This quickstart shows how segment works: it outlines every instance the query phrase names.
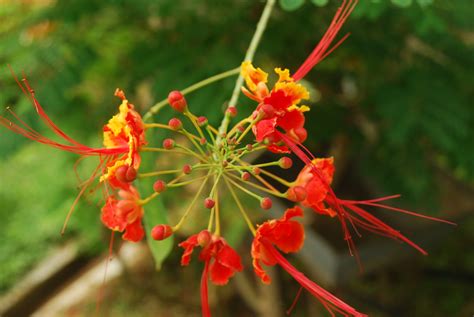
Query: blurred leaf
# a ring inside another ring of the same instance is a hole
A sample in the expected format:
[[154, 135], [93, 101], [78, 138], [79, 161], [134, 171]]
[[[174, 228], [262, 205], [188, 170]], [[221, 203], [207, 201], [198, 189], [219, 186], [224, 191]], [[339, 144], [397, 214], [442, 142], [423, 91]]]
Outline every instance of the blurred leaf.
[[319, 6], [321, 7], [326, 6], [329, 1], [330, 0], [310, 0], [314, 5]]
[[411, 6], [411, 5], [413, 1], [411, 0], [391, 0], [393, 4], [397, 5], [397, 6], [405, 8]]
[[280, 5], [282, 8], [283, 9], [287, 11], [292, 11], [296, 10], [302, 6], [304, 5], [305, 0], [279, 0]]
[[157, 198], [145, 205], [145, 212], [143, 220], [145, 227], [148, 246], [149, 246], [155, 262], [155, 266], [156, 270], [160, 270], [162, 266], [163, 261], [168, 257], [173, 247], [173, 235], [164, 240], [160, 241], [155, 241], [151, 235], [151, 231], [154, 226], [158, 224], [167, 224], [166, 210], [162, 203], [161, 199]]

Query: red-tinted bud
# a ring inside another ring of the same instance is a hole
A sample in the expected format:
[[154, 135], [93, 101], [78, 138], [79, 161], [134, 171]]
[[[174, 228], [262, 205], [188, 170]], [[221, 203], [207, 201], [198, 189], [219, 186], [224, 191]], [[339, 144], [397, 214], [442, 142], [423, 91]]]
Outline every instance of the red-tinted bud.
[[190, 174], [192, 171], [192, 166], [188, 164], [187, 164], [183, 166], [182, 170], [184, 174]]
[[287, 157], [281, 157], [279, 161], [279, 166], [283, 169], [288, 169], [292, 167], [293, 162], [291, 158]]
[[295, 186], [290, 188], [289, 188], [286, 194], [287, 199], [294, 202], [300, 202], [306, 199], [307, 195], [307, 192], [304, 187], [300, 186]]
[[204, 248], [205, 247], [209, 244], [212, 238], [212, 237], [208, 230], [204, 230], [200, 232], [197, 237], [197, 241], [200, 246]]
[[165, 182], [161, 180], [157, 180], [153, 185], [153, 188], [155, 192], [160, 193], [166, 190], [166, 184]]
[[243, 181], [247, 181], [249, 180], [251, 176], [250, 173], [246, 172], [245, 172], [243, 174], [242, 172], [241, 178]]
[[127, 165], [123, 165], [119, 167], [115, 170], [115, 177], [121, 182], [125, 182], [126, 184], [126, 175], [128, 168], [128, 166]]
[[260, 200], [260, 207], [265, 210], [267, 210], [271, 208], [272, 206], [272, 201], [269, 197], [265, 197]]
[[306, 140], [307, 136], [307, 132], [305, 128], [301, 127], [302, 128], [297, 128], [292, 130], [292, 131], [297, 138], [300, 143], [304, 142]]
[[261, 169], [258, 167], [254, 167], [252, 170], [254, 175], [259, 175], [261, 173]]
[[232, 106], [231, 106], [227, 108], [226, 113], [228, 115], [231, 117], [235, 117], [237, 115], [237, 111], [236, 107]]
[[163, 240], [167, 238], [173, 234], [173, 230], [172, 230], [171, 226], [162, 224], [154, 226], [151, 232], [151, 235], [153, 239], [159, 241]]
[[168, 102], [174, 110], [175, 110], [179, 112], [183, 112], [185, 111], [187, 107], [187, 103], [185, 98], [184, 97], [181, 92], [177, 91], [173, 91], [169, 93], [168, 98]]
[[210, 198], [206, 198], [204, 201], [204, 205], [206, 207], [204, 208], [211, 209], [215, 206], [215, 202], [214, 200]]
[[224, 168], [228, 166], [229, 162], [227, 160], [223, 160], [225, 161], [222, 161], [222, 165]]
[[173, 149], [175, 145], [175, 141], [172, 139], [168, 138], [163, 141], [163, 148], [168, 150]]
[[275, 110], [273, 106], [269, 104], [265, 104], [261, 106], [260, 111], [262, 114], [263, 112], [263, 118], [272, 118], [274, 116], [275, 112]]
[[182, 123], [179, 119], [175, 118], [173, 118], [169, 120], [168, 125], [171, 129], [176, 130], [178, 130], [182, 128]]
[[118, 167], [115, 172], [115, 176], [120, 182], [127, 183], [131, 182], [135, 180], [137, 175], [137, 171], [133, 167], [125, 165], [121, 165], [123, 166]]
[[247, 144], [246, 147], [247, 151], [251, 151], [253, 149], [253, 145], [251, 144]]
[[207, 125], [208, 123], [208, 119], [206, 118], [207, 117], [201, 116], [197, 118], [197, 122], [198, 126], [202, 127]]
[[239, 125], [237, 128], [240, 133], [241, 131], [241, 133], [245, 131], [245, 127], [243, 125]]
[[201, 138], [200, 140], [200, 144], [203, 145], [205, 145], [207, 142], [206, 138]]
[[130, 167], [129, 166], [125, 175], [127, 182], [131, 182], [135, 180], [137, 176], [137, 172], [135, 168], [131, 166]]

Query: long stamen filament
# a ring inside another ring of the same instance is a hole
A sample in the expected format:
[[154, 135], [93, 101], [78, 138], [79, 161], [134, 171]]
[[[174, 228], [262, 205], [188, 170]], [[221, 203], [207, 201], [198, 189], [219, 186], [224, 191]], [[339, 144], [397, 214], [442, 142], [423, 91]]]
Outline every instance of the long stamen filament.
[[193, 208], [198, 198], [201, 194], [211, 174], [211, 172], [210, 170], [206, 177], [193, 199], [180, 220], [173, 228], [173, 232], [179, 230], [182, 225], [185, 221], [189, 215], [190, 212]]
[[[215, 82], [240, 73], [240, 67], [235, 68], [216, 75], [210, 77], [194, 84], [180, 91], [184, 95], [185, 95], [204, 87]], [[152, 115], [156, 114], [164, 107], [168, 104], [168, 100], [164, 99], [151, 107], [147, 113], [143, 117], [143, 121], [146, 121], [151, 118]]]
[[250, 230], [255, 237], [256, 233], [256, 230], [253, 224], [248, 215], [244, 209], [242, 205], [240, 200], [235, 192], [232, 187], [227, 180], [226, 178], [225, 181], [225, 182], [239, 209], [242, 215]]

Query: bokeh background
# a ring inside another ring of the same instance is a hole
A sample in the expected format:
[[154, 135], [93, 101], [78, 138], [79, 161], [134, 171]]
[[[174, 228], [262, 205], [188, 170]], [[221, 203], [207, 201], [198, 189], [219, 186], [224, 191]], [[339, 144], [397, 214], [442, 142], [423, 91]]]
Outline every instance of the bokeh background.
[[[460, 225], [429, 246], [430, 257], [421, 257], [407, 247], [408, 256], [351, 278], [345, 284], [330, 289], [359, 309], [374, 316], [471, 316], [474, 312], [474, 217], [474, 114], [473, 107], [474, 5], [472, 1], [400, 0], [361, 0], [341, 33], [351, 32], [349, 39], [306, 77], [305, 84], [312, 90], [311, 111], [307, 116], [308, 146], [319, 155], [335, 154], [339, 176], [336, 189], [349, 196], [361, 198], [400, 193], [399, 206], [456, 221]], [[100, 145], [101, 127], [116, 110], [117, 99], [112, 96], [116, 87], [122, 87], [131, 101], [143, 112], [173, 89], [181, 89], [212, 75], [239, 66], [264, 5], [262, 1], [238, 0], [214, 1], [163, 0], [69, 0], [0, 0], [0, 114], [7, 116], [6, 107], [10, 107], [34, 128], [48, 135], [33, 109], [14, 81], [7, 65], [20, 75], [24, 72], [46, 111], [62, 129], [85, 144]], [[100, 223], [98, 204], [87, 197], [80, 202], [64, 237], [59, 235], [65, 216], [77, 193], [77, 184], [73, 166], [78, 157], [33, 143], [2, 128], [0, 136], [0, 296], [12, 292], [25, 275], [55, 248], [71, 241], [80, 246], [80, 258], [89, 260], [107, 252], [109, 235]], [[151, 256], [141, 270], [127, 272], [106, 289], [101, 299], [101, 311], [108, 316], [194, 316], [200, 313], [198, 288], [201, 262], [184, 271], [179, 265], [180, 252], [175, 248], [160, 272], [153, 272]], [[275, 9], [255, 58], [255, 64], [267, 70], [280, 66], [295, 71], [323, 35], [340, 1], [283, 1]], [[234, 84], [233, 77], [196, 92], [188, 98], [195, 113], [205, 115], [217, 125]], [[232, 284], [214, 291], [213, 304], [216, 316], [265, 316], [265, 311], [256, 312], [240, 287]], [[269, 301], [281, 314], [290, 305], [298, 286], [282, 272], [276, 271], [278, 282], [271, 292], [262, 290], [261, 302]], [[294, 316], [324, 316], [317, 301], [305, 294], [294, 311]], [[96, 290], [90, 289], [92, 296], [82, 305], [63, 313], [69, 316], [88, 316], [95, 307]], [[427, 222], [407, 216], [396, 219], [409, 225], [412, 234]], [[341, 239], [339, 225], [323, 223], [329, 239]], [[249, 245], [249, 238], [237, 231], [235, 241], [245, 251]], [[250, 111], [252, 104], [243, 100], [239, 105], [241, 114]], [[83, 162], [78, 173], [84, 173], [94, 166], [94, 162]]]

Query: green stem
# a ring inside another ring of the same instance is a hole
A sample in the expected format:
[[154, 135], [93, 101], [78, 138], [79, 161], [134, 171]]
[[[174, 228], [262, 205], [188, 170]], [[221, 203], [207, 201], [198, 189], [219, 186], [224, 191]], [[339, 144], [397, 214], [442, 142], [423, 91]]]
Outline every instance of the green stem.
[[[266, 27], [276, 0], [267, 0], [266, 4], [256, 28], [256, 30], [253, 36], [243, 61], [252, 61], [264, 31]], [[229, 102], [229, 107], [236, 106], [241, 88], [243, 84], [243, 77], [239, 75], [234, 88], [231, 98]], [[219, 132], [217, 136], [217, 145], [221, 142], [222, 135], [227, 131], [230, 120], [230, 116], [225, 116], [219, 128]]]
[[[185, 95], [201, 88], [215, 82], [237, 74], [240, 72], [240, 67], [235, 68], [219, 74], [213, 76], [194, 84], [180, 91], [184, 95]], [[164, 107], [169, 103], [166, 98], [151, 107], [148, 112], [143, 115], [143, 121], [150, 120], [151, 116], [157, 113]]]
[[[257, 189], [270, 194], [277, 197], [286, 198], [286, 195], [280, 192], [272, 190], [266, 188], [256, 184], [249, 181], [246, 181], [245, 184], [246, 184]], [[233, 178], [237, 181], [239, 181], [243, 182], [240, 178], [232, 174], [228, 173], [227, 175]]]
[[182, 225], [187, 218], [190, 212], [194, 206], [197, 200], [204, 188], [210, 175], [211, 175], [211, 172], [209, 172], [206, 177], [193, 199], [180, 220], [173, 228], [173, 232], [179, 230]]
[[259, 201], [263, 198], [262, 197], [256, 194], [242, 186], [236, 182], [226, 175], [224, 175], [225, 179], [232, 183], [232, 184], [238, 188], [242, 191], [253, 197]]
[[242, 215], [250, 230], [255, 237], [256, 233], [256, 230], [248, 215], [245, 211], [238, 197], [232, 187], [227, 180], [226, 178], [225, 181], [225, 182], [239, 209]]

